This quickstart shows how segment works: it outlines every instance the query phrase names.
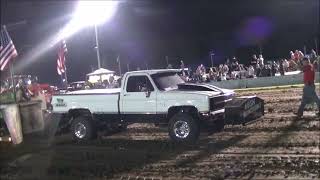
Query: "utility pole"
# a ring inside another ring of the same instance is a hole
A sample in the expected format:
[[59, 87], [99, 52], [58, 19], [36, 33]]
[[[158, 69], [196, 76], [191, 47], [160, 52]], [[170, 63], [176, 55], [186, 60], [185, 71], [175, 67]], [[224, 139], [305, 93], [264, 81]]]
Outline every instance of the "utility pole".
[[318, 43], [318, 38], [316, 37], [315, 39], [314, 37], [315, 49], [317, 56], [319, 56]]
[[96, 45], [96, 49], [98, 64], [98, 69], [101, 68], [100, 57], [99, 45], [98, 36], [98, 30], [97, 25], [93, 26], [95, 27], [95, 35]]
[[120, 76], [122, 76], [121, 67], [120, 59], [120, 55], [118, 55], [117, 60], [119, 71]]
[[212, 68], [213, 66], [213, 57], [215, 54], [210, 52], [211, 66]]
[[263, 53], [262, 46], [263, 45], [259, 44], [259, 52], [262, 56]]
[[167, 65], [168, 68], [169, 65], [169, 61], [168, 56], [165, 56]]
[[130, 71], [129, 64], [128, 62], [127, 64], [127, 71], [129, 72]]

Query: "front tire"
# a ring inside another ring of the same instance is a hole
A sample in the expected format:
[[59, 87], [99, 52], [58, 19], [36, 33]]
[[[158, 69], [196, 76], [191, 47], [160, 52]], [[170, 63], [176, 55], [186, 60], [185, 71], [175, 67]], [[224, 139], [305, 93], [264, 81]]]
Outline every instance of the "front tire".
[[225, 120], [224, 119], [221, 119], [217, 120], [214, 124], [214, 128], [215, 132], [220, 132], [224, 130], [225, 122]]
[[176, 142], [187, 143], [194, 143], [199, 137], [200, 130], [198, 121], [195, 118], [188, 114], [178, 113], [171, 118], [169, 122], [169, 135], [172, 140]]
[[78, 142], [91, 140], [97, 137], [97, 134], [92, 121], [91, 122], [88, 118], [79, 116], [80, 117], [75, 118], [73, 122], [72, 121], [71, 129], [72, 135], [74, 140]]

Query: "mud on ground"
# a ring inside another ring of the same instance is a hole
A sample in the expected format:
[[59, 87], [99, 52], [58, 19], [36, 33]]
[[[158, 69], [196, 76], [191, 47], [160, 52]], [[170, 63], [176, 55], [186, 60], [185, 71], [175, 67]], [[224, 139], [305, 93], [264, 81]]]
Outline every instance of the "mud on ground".
[[88, 179], [92, 180], [99, 179], [246, 179], [320, 179], [320, 153], [319, 149], [320, 133], [320, 119], [315, 117], [315, 108], [311, 106], [307, 108], [304, 118], [296, 120], [293, 112], [297, 110], [301, 97], [302, 89], [297, 89], [256, 91], [239, 93], [242, 95], [250, 95], [255, 94], [265, 100], [265, 116], [256, 122], [245, 126], [227, 126], [224, 131], [207, 136], [203, 135], [196, 145], [190, 146], [175, 144], [169, 140], [166, 130], [157, 128], [152, 125], [134, 124], [129, 127], [127, 131], [110, 136], [104, 137], [88, 143], [77, 144], [73, 143], [68, 135], [55, 137], [50, 145], [46, 140], [28, 141], [17, 147], [1, 144], [0, 157], [0, 179], [78, 179]]

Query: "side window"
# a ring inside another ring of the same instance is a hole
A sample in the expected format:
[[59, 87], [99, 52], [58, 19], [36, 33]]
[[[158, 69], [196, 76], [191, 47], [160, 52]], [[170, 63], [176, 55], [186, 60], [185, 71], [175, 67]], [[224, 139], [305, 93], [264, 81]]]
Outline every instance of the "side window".
[[128, 78], [126, 90], [128, 92], [139, 92], [154, 91], [154, 89], [150, 81], [147, 76], [131, 76]]

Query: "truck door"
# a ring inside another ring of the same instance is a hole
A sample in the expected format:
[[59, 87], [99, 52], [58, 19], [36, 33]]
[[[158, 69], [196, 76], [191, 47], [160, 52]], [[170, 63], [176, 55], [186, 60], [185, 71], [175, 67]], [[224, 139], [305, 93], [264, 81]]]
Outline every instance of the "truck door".
[[136, 122], [139, 121], [143, 122], [153, 120], [156, 113], [156, 93], [155, 89], [150, 80], [148, 76], [144, 75], [133, 75], [128, 77], [126, 85], [123, 90], [121, 104], [122, 109], [121, 109], [124, 119], [128, 121], [133, 120]]

